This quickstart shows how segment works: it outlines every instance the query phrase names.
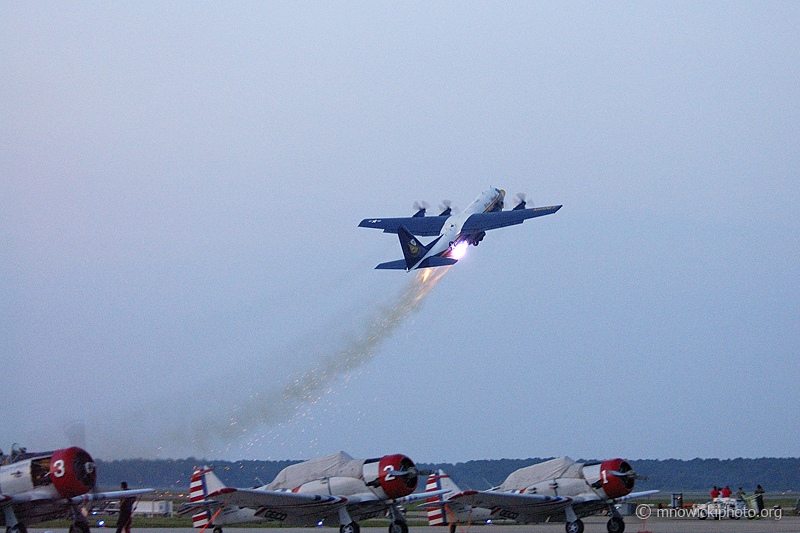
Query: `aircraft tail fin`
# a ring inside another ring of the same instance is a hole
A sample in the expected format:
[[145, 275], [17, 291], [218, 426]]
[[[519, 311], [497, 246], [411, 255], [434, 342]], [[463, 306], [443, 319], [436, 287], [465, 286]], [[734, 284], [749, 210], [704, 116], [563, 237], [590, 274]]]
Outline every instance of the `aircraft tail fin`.
[[[427, 511], [429, 526], [440, 526], [447, 525], [449, 522], [445, 505], [446, 501], [444, 495], [440, 495], [426, 499], [426, 502], [429, 506]], [[441, 468], [437, 473], [433, 473], [428, 476], [425, 491], [432, 492], [442, 490], [450, 490], [449, 496], [461, 492], [459, 488]], [[441, 505], [432, 505], [438, 502]]]
[[416, 237], [407, 230], [404, 226], [400, 225], [398, 228], [398, 235], [406, 264], [406, 269], [409, 270], [421, 260], [429, 250], [430, 245], [428, 246], [423, 245]]
[[450, 265], [455, 264], [457, 260], [447, 257], [434, 256], [423, 259], [428, 252], [441, 238], [441, 235], [427, 245], [422, 244], [408, 229], [401, 225], [396, 229], [404, 256], [404, 260], [399, 260], [382, 263], [376, 266], [376, 269], [404, 269], [408, 271], [415, 267], [420, 268], [425, 268]]
[[[190, 503], [202, 502], [207, 499], [208, 495], [225, 488], [224, 484], [213, 472], [213, 468], [206, 466], [194, 468], [190, 482]], [[206, 509], [193, 515], [192, 518], [194, 528], [203, 528], [209, 523], [210, 519], [209, 508]]]

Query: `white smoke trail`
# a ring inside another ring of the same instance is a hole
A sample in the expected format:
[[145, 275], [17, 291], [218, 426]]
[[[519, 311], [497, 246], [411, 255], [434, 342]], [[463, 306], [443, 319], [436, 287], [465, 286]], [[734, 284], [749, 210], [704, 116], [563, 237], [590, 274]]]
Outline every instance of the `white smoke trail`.
[[[291, 363], [306, 365], [306, 370], [288, 383], [253, 377], [269, 375], [269, 369], [249, 367], [231, 368], [227, 375], [206, 384], [194, 393], [188, 406], [184, 397], [174, 398], [175, 391], [149, 391], [138, 398], [136, 407], [115, 410], [104, 416], [94, 416], [84, 420], [60, 421], [60, 428], [66, 444], [76, 444], [89, 448], [95, 457], [107, 460], [137, 457], [174, 457], [197, 452], [204, 454], [219, 451], [219, 444], [228, 449], [245, 437], [252, 437], [255, 430], [290, 422], [302, 409], [315, 403], [336, 386], [335, 381], [361, 366], [375, 357], [382, 343], [391, 337], [406, 320], [421, 309], [425, 299], [450, 267], [419, 270], [388, 306], [376, 308], [360, 332], [343, 343], [342, 347], [321, 351], [306, 344], [287, 353]], [[56, 427], [49, 430], [29, 431], [29, 442], [51, 447], [52, 435], [60, 429]], [[343, 332], [352, 331], [353, 323], [344, 323], [342, 327]], [[242, 400], [247, 390], [254, 391]]]
[[315, 359], [312, 366], [298, 378], [281, 387], [265, 389], [254, 393], [238, 406], [230, 408], [224, 418], [218, 414], [195, 422], [192, 429], [194, 446], [205, 449], [210, 441], [219, 439], [230, 440], [243, 436], [256, 427], [290, 421], [301, 405], [314, 403], [322, 397], [323, 391], [331, 382], [372, 359], [383, 342], [391, 337], [409, 316], [419, 311], [425, 299], [450, 267], [420, 270], [389, 306], [378, 308], [361, 333], [340, 349], [330, 354], [315, 357], [307, 353], [294, 353], [298, 360]]

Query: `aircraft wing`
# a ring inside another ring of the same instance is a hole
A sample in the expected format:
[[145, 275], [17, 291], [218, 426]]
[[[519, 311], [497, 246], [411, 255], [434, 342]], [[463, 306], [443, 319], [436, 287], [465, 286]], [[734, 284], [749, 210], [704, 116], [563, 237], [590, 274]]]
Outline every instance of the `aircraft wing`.
[[26, 523], [38, 522], [68, 517], [72, 505], [80, 505], [94, 501], [109, 499], [116, 499], [154, 492], [154, 489], [139, 489], [135, 490], [100, 493], [91, 493], [71, 498], [55, 498], [46, 495], [33, 493], [16, 495], [0, 494], [0, 512], [6, 508], [11, 508], [19, 521]]
[[318, 495], [276, 491], [269, 491], [254, 489], [224, 488], [209, 495], [209, 499], [222, 504], [236, 505], [240, 507], [252, 508], [257, 510], [256, 515], [264, 514], [268, 510], [282, 512], [297, 518], [326, 514], [346, 504], [348, 500], [343, 497]]
[[450, 492], [449, 490], [441, 490], [439, 491], [415, 493], [402, 497], [393, 499], [385, 500], [371, 492], [347, 496], [347, 501], [346, 505], [348, 513], [357, 521], [365, 520], [382, 514], [388, 507], [399, 504], [406, 503], [438, 496]]
[[647, 491], [634, 492], [624, 496], [614, 499], [614, 502], [623, 502], [631, 499], [648, 496], [661, 492], [658, 490], [649, 490]]
[[127, 498], [155, 492], [154, 489], [146, 488], [148, 489], [140, 489], [115, 491], [96, 493], [89, 493], [71, 498], [70, 502], [74, 504], [84, 504], [96, 501]]
[[514, 518], [518, 515], [530, 516], [539, 515], [546, 515], [564, 509], [573, 500], [566, 497], [549, 496], [534, 494], [527, 494], [487, 491], [464, 491], [450, 498], [445, 503], [451, 502], [465, 504], [475, 507], [487, 508], [497, 511], [505, 511], [505, 515], [510, 518]]
[[10, 504], [27, 503], [40, 503], [51, 502], [54, 504], [62, 504], [65, 508], [72, 504], [76, 504], [80, 505], [96, 501], [111, 499], [120, 499], [126, 497], [130, 497], [155, 492], [155, 489], [137, 489], [133, 490], [118, 491], [99, 493], [89, 493], [68, 499], [60, 498], [62, 497], [54, 498], [40, 494], [32, 493], [16, 495], [0, 494], [0, 506], [5, 506]]
[[404, 226], [411, 234], [418, 236], [434, 236], [438, 235], [445, 222], [450, 217], [444, 216], [423, 216], [419, 217], [411, 217], [372, 219], [365, 219], [360, 222], [359, 227], [381, 229], [386, 233], [397, 233], [400, 225]]
[[552, 214], [559, 210], [562, 205], [554, 206], [520, 209], [504, 211], [483, 213], [476, 213], [470, 216], [465, 222], [461, 230], [462, 233], [476, 233], [513, 225], [520, 224], [528, 219]]

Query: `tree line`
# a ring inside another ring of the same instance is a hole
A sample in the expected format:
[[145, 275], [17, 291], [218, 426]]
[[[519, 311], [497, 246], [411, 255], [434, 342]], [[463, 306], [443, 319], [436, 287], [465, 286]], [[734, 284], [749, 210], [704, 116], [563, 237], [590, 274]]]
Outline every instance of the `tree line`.
[[[636, 473], [648, 477], [636, 482], [636, 490], [657, 489], [663, 491], [705, 492], [713, 486], [729, 486], [735, 491], [740, 487], [750, 494], [759, 483], [769, 492], [800, 491], [800, 458], [714, 459], [696, 459], [689, 460], [629, 460]], [[188, 493], [191, 474], [195, 466], [213, 466], [218, 477], [228, 486], [247, 487], [258, 486], [272, 481], [283, 468], [300, 461], [214, 461], [189, 458], [164, 460], [131, 459], [108, 461], [98, 460], [98, 486], [103, 490], [116, 488], [123, 479], [132, 487], [150, 487]], [[426, 471], [444, 470], [463, 489], [479, 490], [499, 485], [514, 470], [546, 460], [546, 458], [479, 460], [457, 463], [418, 463], [418, 469]]]

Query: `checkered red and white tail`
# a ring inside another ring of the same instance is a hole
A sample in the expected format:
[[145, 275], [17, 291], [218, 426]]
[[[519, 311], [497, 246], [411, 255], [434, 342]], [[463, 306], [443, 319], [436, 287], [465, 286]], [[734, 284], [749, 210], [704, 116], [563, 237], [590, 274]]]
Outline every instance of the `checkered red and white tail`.
[[[190, 482], [190, 502], [195, 503], [204, 501], [208, 495], [213, 493], [225, 487], [225, 486], [213, 472], [212, 468], [206, 466], [194, 468]], [[194, 528], [202, 528], [209, 524], [210, 517], [208, 508], [192, 516]]]
[[[427, 513], [430, 526], [441, 526], [449, 524], [443, 495], [436, 495], [425, 500], [429, 505]], [[430, 492], [446, 489], [453, 491], [449, 494], [455, 494], [461, 491], [451, 479], [442, 469], [437, 472], [428, 476], [425, 491]], [[442, 505], [431, 505], [438, 502]]]

